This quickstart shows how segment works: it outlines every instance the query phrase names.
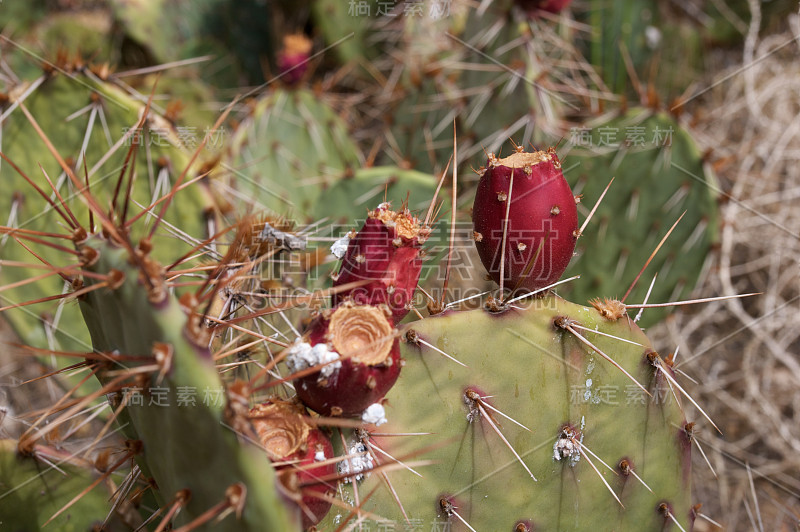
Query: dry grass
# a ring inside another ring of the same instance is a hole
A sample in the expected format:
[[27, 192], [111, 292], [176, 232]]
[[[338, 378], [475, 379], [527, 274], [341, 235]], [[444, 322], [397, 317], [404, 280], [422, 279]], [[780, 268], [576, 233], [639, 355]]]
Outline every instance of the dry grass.
[[[800, 119], [800, 63], [796, 62], [800, 48], [800, 14], [788, 18], [785, 32], [761, 35], [759, 2], [750, 1], [752, 17], [743, 49], [718, 56], [718, 62], [726, 64], [703, 82], [714, 87], [689, 105], [695, 113], [694, 131], [701, 146], [713, 150], [711, 160], [716, 162], [722, 197], [723, 224], [720, 248], [709, 274], [697, 292], [706, 295], [726, 295], [756, 291], [764, 295], [746, 300], [733, 299], [678, 313], [651, 333], [659, 345], [680, 346], [681, 367], [698, 379], [699, 384], [690, 387], [724, 431], [724, 436], [715, 435], [709, 427], [698, 435], [718, 478], [695, 452], [695, 498], [704, 503], [703, 512], [720, 522], [726, 530], [797, 530], [800, 525], [800, 208]], [[715, 531], [715, 527], [700, 520], [696, 529]]]

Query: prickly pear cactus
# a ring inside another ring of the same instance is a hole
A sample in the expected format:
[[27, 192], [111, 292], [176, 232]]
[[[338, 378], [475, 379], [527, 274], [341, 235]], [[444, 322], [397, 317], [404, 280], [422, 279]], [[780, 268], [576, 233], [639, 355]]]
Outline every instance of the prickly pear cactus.
[[[359, 227], [368, 216], [368, 212], [381, 203], [389, 203], [395, 210], [404, 208], [418, 217], [424, 217], [429, 209], [437, 188], [437, 180], [433, 175], [413, 170], [403, 169], [392, 165], [358, 169], [350, 175], [341, 176], [325, 193], [314, 209], [317, 218], [334, 222], [334, 238], [342, 238]], [[440, 192], [435, 205], [435, 219], [430, 220], [430, 230], [420, 279], [420, 283], [426, 290], [441, 271], [442, 260], [446, 254], [449, 240], [449, 219], [452, 213], [450, 191], [446, 188]], [[318, 268], [317, 273], [323, 279], [328, 272], [336, 274], [332, 268], [335, 263], [329, 263]]]
[[[215, 507], [232, 508], [239, 518], [224, 520], [217, 526], [219, 530], [290, 530], [295, 528], [299, 514], [293, 516], [280, 498], [275, 476], [264, 452], [254, 441], [246, 416], [248, 408], [246, 391], [234, 392], [225, 387], [214, 365], [200, 319], [190, 301], [179, 302], [168, 290], [163, 269], [145, 253], [129, 251], [122, 243], [93, 237], [77, 245], [82, 254], [93, 259], [89, 270], [108, 277], [106, 289], [90, 292], [81, 301], [81, 311], [91, 334], [94, 351], [105, 354], [108, 365], [98, 371], [98, 380], [113, 391], [111, 398], [114, 407], [125, 405], [122, 416], [124, 431], [128, 437], [141, 443], [134, 456], [142, 471], [155, 481], [158, 504], [168, 505], [178, 498], [183, 499], [179, 522], [188, 523]], [[218, 393], [220, 400], [200, 400], [197, 394]], [[89, 287], [97, 285], [99, 281], [88, 281]]]
[[[66, 532], [80, 532], [91, 529], [94, 524], [102, 522], [106, 515], [108, 493], [102, 489], [94, 491], [79, 501], [66, 512], [61, 513], [44, 528], [46, 522], [79, 492], [89, 486], [94, 481], [84, 459], [77, 459], [65, 450], [50, 449], [46, 451], [39, 449], [43, 460], [38, 460], [32, 456], [22, 456], [17, 453], [17, 441], [4, 439], [0, 443], [0, 520], [4, 529], [34, 531], [55, 529]], [[85, 462], [78, 465], [72, 462]]]
[[285, 90], [280, 89], [268, 93], [258, 100], [237, 129], [230, 142], [228, 153], [224, 159], [226, 167], [232, 169], [229, 179], [250, 209], [267, 210], [277, 215], [288, 216], [301, 223], [315, 221], [314, 210], [325, 189], [336, 181], [347, 171], [352, 171], [359, 163], [359, 151], [354, 142], [349, 138], [347, 128], [343, 120], [313, 92], [307, 89]]
[[401, 159], [417, 169], [439, 171], [447, 164], [452, 144], [452, 129], [454, 122], [459, 133], [458, 165], [469, 162], [474, 168], [483, 163], [486, 152], [499, 153], [499, 147], [511, 137], [525, 147], [552, 142], [566, 135], [568, 117], [582, 112], [590, 99], [594, 108], [596, 101], [616, 99], [604, 86], [598, 87], [599, 77], [575, 47], [576, 33], [572, 24], [553, 22], [553, 15], [544, 18], [526, 16], [525, 10], [540, 2], [495, 2], [478, 4], [464, 0], [445, 2], [428, 0], [415, 3], [404, 17], [386, 17], [371, 24], [376, 28], [369, 39], [388, 51], [374, 60], [372, 64], [393, 82], [379, 86], [370, 100], [375, 108], [383, 111], [388, 153], [393, 160]]
[[[374, 44], [367, 45], [368, 39], [373, 36], [372, 17], [377, 17], [393, 10], [394, 5], [388, 4], [381, 5], [377, 0], [369, 0], [362, 2], [350, 4], [334, 0], [319, 0], [312, 3], [311, 7], [313, 20], [321, 32], [327, 45], [333, 46], [332, 51], [343, 64], [354, 64], [364, 67], [370, 59], [374, 59], [377, 50]], [[356, 73], [364, 73], [356, 69]]]
[[597, 69], [606, 85], [616, 93], [630, 92], [632, 86], [624, 59], [626, 54], [629, 58], [637, 75], [644, 72], [644, 67], [653, 55], [654, 49], [658, 44], [648, 40], [648, 32], [658, 31], [653, 26], [658, 18], [658, 3], [651, 0], [643, 1], [615, 0], [611, 2], [592, 1], [587, 14], [588, 21], [594, 29], [588, 43], [588, 58]]
[[[4, 213], [3, 225], [28, 232], [24, 234], [0, 234], [0, 252], [7, 263], [0, 266], [0, 281], [5, 288], [0, 295], [0, 306], [9, 306], [33, 299], [35, 295], [63, 293], [69, 274], [46, 276], [32, 283], [27, 280], [43, 275], [45, 264], [61, 263], [64, 251], [42, 243], [35, 231], [57, 233], [65, 220], [57, 211], [64, 212], [47, 181], [49, 177], [76, 219], [72, 224], [89, 225], [89, 214], [77, 186], [68, 178], [36, 130], [40, 128], [54, 148], [84, 181], [88, 172], [89, 191], [107, 208], [114, 204], [121, 217], [123, 204], [128, 204], [128, 215], [131, 219], [139, 210], [166, 195], [185, 170], [184, 183], [195, 177], [185, 140], [202, 141], [203, 132], [193, 129], [189, 140], [176, 127], [151, 109], [149, 119], [140, 127], [136, 127], [145, 106], [109, 82], [101, 81], [93, 74], [76, 71], [64, 73], [42, 73], [41, 77], [13, 88], [3, 110], [3, 155], [0, 176], [5, 192], [0, 197], [0, 212]], [[56, 300], [31, 307], [13, 308], [4, 314], [28, 344], [55, 349], [85, 350], [88, 345], [84, 327], [73, 313], [63, 312], [63, 302]], [[178, 191], [162, 226], [170, 228], [156, 233], [154, 252], [166, 265], [177, 259], [182, 251], [171, 245], [159, 245], [173, 242], [180, 233], [203, 239], [207, 221], [204, 210], [211, 205], [210, 197], [201, 185]], [[12, 164], [28, 176], [58, 208], [48, 204]], [[42, 258], [40, 262], [14, 239], [29, 247]], [[137, 223], [131, 229], [136, 235], [148, 229]], [[139, 146], [135, 154], [129, 155], [131, 146], [138, 141]], [[95, 227], [99, 227], [99, 218], [94, 216]], [[27, 117], [20, 103], [33, 119]]]
[[216, 67], [206, 71], [204, 78], [211, 79], [213, 85], [225, 87], [244, 82], [254, 84], [263, 82], [261, 60], [274, 56], [274, 15], [272, 6], [256, 0], [231, 1], [225, 0], [167, 1], [163, 0], [110, 0], [109, 5], [113, 14], [118, 39], [125, 42], [122, 47], [123, 59], [132, 62], [150, 62], [165, 63], [178, 60], [195, 58], [206, 54], [215, 56], [219, 62]]
[[572, 258], [577, 237], [578, 221], [575, 200], [561, 170], [562, 166], [554, 150], [527, 152], [520, 149], [508, 157], [499, 160], [491, 153], [479, 182], [473, 207], [473, 236], [481, 260], [494, 281], [513, 291], [518, 287], [530, 291], [547, 287], [559, 279]]
[[[377, 463], [393, 465], [388, 484], [377, 474], [358, 486], [366, 522], [382, 517], [400, 530], [409, 524], [461, 530], [665, 530], [690, 529], [690, 444], [683, 430], [685, 418], [666, 375], [672, 371], [654, 353], [645, 335], [627, 318], [612, 323], [595, 311], [552, 296], [518, 303], [497, 314], [482, 309], [448, 313], [406, 325], [402, 350], [405, 364], [401, 378], [387, 396], [385, 406], [389, 422], [361, 439]], [[399, 467], [396, 462], [427, 461], [423, 467]], [[335, 523], [346, 515], [340, 509], [330, 518]]]
[[[567, 271], [567, 275], [581, 274], [581, 278], [562, 289], [571, 300], [584, 301], [597, 297], [623, 297], [631, 283], [664, 236], [683, 213], [682, 218], [651, 262], [626, 302], [643, 302], [654, 275], [658, 274], [648, 302], [659, 303], [685, 298], [697, 283], [717, 239], [718, 223], [718, 188], [715, 178], [689, 133], [671, 117], [645, 109], [633, 109], [620, 117], [591, 123], [577, 131], [572, 141], [579, 145], [564, 155], [565, 175], [576, 194], [582, 194], [585, 212], [589, 211], [613, 177], [614, 181], [594, 215], [594, 219], [577, 242], [576, 256]], [[650, 309], [643, 314], [643, 325], [652, 324], [665, 316], [668, 310]]]
[[[540, 108], [528, 99], [526, 60], [535, 53], [530, 49], [530, 35], [510, 22], [508, 6], [501, 3], [493, 4], [484, 12], [472, 4], [459, 0], [449, 3], [426, 1], [418, 4], [426, 16], [408, 16], [397, 20], [401, 27], [382, 33], [396, 40], [389, 54], [390, 58], [403, 58], [399, 63], [386, 63], [403, 74], [387, 102], [388, 131], [394, 141], [389, 147], [415, 168], [442, 171], [451, 153], [454, 121], [459, 132], [460, 142], [458, 164], [484, 154], [484, 150], [495, 151], [510, 137], [524, 137], [522, 144], [532, 141], [534, 115]], [[448, 11], [440, 15], [435, 14], [446, 4]], [[502, 94], [502, 104], [496, 99]]]
[[[329, 218], [333, 221], [341, 223], [352, 223], [355, 219], [362, 218], [367, 211], [375, 208], [377, 204], [386, 201], [398, 207], [404, 203], [411, 212], [423, 213], [428, 209], [437, 185], [436, 179], [433, 175], [414, 170], [404, 169], [394, 166], [379, 166], [368, 168], [360, 168], [349, 174], [342, 175], [325, 191], [323, 200], [318, 202], [314, 211], [318, 218]], [[449, 211], [449, 199], [440, 193], [440, 200], [444, 202], [440, 212]]]

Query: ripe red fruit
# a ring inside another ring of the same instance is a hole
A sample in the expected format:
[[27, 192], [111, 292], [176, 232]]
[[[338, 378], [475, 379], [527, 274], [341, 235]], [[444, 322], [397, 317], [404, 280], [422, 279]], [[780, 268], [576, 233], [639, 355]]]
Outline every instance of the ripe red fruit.
[[331, 503], [316, 495], [336, 496], [336, 481], [332, 480], [336, 475], [336, 463], [331, 460], [334, 456], [333, 446], [326, 435], [306, 421], [307, 412], [300, 404], [278, 398], [274, 398], [249, 410], [249, 416], [261, 445], [265, 448], [270, 459], [274, 463], [278, 475], [286, 494], [300, 509], [302, 517], [302, 528], [306, 529], [320, 522], [330, 510]]
[[282, 76], [282, 81], [288, 85], [295, 85], [301, 80], [308, 69], [308, 62], [313, 44], [304, 34], [292, 34], [284, 36], [283, 41], [283, 48], [277, 53], [277, 66]]
[[396, 324], [406, 316], [419, 280], [422, 264], [420, 253], [422, 244], [430, 233], [430, 229], [425, 226], [406, 209], [394, 212], [387, 202], [368, 213], [368, 217], [363, 227], [348, 244], [339, 274], [334, 283], [334, 287], [358, 281], [368, 281], [366, 284], [332, 296], [332, 303], [334, 307], [345, 300], [350, 300], [358, 304], [380, 305], [385, 303], [390, 309]]
[[301, 339], [291, 346], [286, 360], [290, 370], [296, 372], [329, 362], [317, 372], [293, 380], [297, 395], [307, 407], [325, 416], [360, 416], [365, 409], [382, 399], [398, 378], [401, 366], [400, 359], [399, 342], [386, 308], [345, 302], [334, 310], [328, 311], [313, 321], [305, 340]]
[[561, 170], [561, 165], [553, 148], [546, 151], [525, 152], [520, 150], [508, 157], [500, 159], [491, 154], [478, 185], [473, 210], [474, 238], [480, 258], [493, 280], [500, 284], [502, 251], [505, 221], [507, 217], [503, 275], [505, 288], [513, 289], [518, 287], [531, 291], [547, 286], [557, 281], [566, 268], [573, 254], [577, 235], [578, 224], [575, 200]]

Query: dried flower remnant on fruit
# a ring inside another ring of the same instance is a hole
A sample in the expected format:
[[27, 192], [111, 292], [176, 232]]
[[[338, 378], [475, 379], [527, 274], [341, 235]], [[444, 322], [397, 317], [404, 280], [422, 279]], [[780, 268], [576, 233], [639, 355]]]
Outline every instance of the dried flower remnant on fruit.
[[304, 34], [292, 34], [284, 36], [283, 47], [278, 53], [277, 64], [283, 79], [288, 85], [293, 85], [300, 81], [303, 77], [308, 68], [308, 62], [313, 44]]
[[368, 217], [382, 221], [385, 226], [395, 229], [397, 236], [408, 240], [417, 239], [422, 243], [426, 240], [430, 234], [430, 229], [422, 224], [419, 219], [413, 216], [406, 208], [398, 211], [392, 211], [390, 203], [382, 203], [374, 210], [368, 213]]
[[329, 498], [332, 494], [332, 485], [319, 479], [334, 477], [336, 470], [334, 464], [328, 461], [334, 457], [333, 446], [326, 435], [307, 421], [307, 411], [303, 406], [294, 401], [273, 397], [266, 402], [255, 406], [249, 412], [250, 421], [258, 436], [258, 440], [275, 466], [279, 477], [288, 496], [301, 510], [303, 530], [318, 523], [329, 512], [331, 505]]
[[383, 306], [358, 305], [347, 301], [331, 311], [324, 312], [310, 324], [304, 337], [311, 346], [324, 345], [339, 356], [337, 362], [341, 364], [325, 378], [315, 374], [300, 375], [293, 382], [299, 397], [306, 406], [322, 415], [330, 416], [360, 417], [366, 408], [382, 399], [398, 378], [401, 368], [399, 340], [390, 318], [388, 308]]
[[385, 362], [391, 351], [394, 338], [394, 329], [381, 308], [369, 306], [357, 306], [346, 303], [335, 311], [330, 320], [327, 337], [336, 352], [352, 361], [370, 365], [377, 365]]
[[538, 151], [530, 152], [518, 151], [504, 158], [499, 159], [490, 153], [488, 167], [489, 168], [500, 166], [506, 167], [514, 169], [530, 170], [530, 167], [546, 161], [552, 161], [554, 157], [554, 152], [546, 151]]
[[330, 376], [335, 371], [341, 367], [341, 361], [338, 353], [329, 349], [325, 343], [320, 343], [313, 346], [299, 339], [289, 348], [289, 353], [286, 359], [287, 366], [292, 373], [297, 373], [306, 369], [324, 364], [319, 371], [318, 380], [322, 380]]
[[257, 405], [250, 410], [249, 416], [261, 443], [273, 460], [279, 460], [294, 453], [298, 452], [308, 439], [309, 432], [311, 427], [302, 417], [303, 408], [285, 401], [277, 400], [273, 403], [265, 403]]

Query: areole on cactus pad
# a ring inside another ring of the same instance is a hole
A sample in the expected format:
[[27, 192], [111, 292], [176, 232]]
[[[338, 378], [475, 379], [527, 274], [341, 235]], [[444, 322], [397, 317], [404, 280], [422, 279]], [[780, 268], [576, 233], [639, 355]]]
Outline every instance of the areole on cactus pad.
[[568, 265], [574, 251], [578, 227], [575, 199], [564, 177], [555, 149], [545, 151], [524, 152], [520, 149], [502, 160], [491, 154], [481, 176], [476, 193], [472, 214], [474, 229], [473, 235], [481, 260], [494, 281], [501, 284], [501, 277], [507, 289], [523, 288], [532, 292], [556, 282]]

